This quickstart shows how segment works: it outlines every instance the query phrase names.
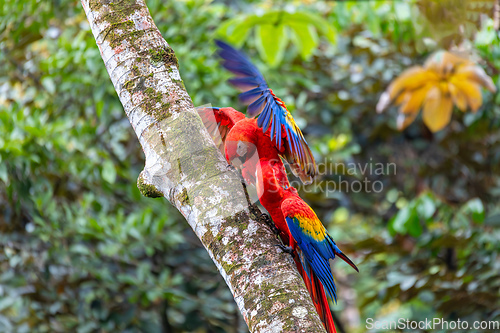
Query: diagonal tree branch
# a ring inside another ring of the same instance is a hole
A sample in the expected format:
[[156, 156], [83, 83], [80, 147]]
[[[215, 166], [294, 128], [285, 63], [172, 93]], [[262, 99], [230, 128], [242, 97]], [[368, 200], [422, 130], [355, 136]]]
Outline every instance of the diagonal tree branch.
[[138, 187], [145, 196], [154, 197], [164, 196], [182, 213], [205, 247], [228, 285], [251, 332], [325, 332], [308, 293], [289, 255], [281, 252], [275, 245], [276, 239], [267, 227], [258, 221], [260, 212], [248, 203], [244, 189], [236, 172], [230, 169], [208, 134], [196, 112], [179, 74], [177, 60], [172, 49], [162, 37], [151, 17], [143, 0], [82, 0], [82, 4], [111, 80], [146, 156], [145, 166], [138, 179]]

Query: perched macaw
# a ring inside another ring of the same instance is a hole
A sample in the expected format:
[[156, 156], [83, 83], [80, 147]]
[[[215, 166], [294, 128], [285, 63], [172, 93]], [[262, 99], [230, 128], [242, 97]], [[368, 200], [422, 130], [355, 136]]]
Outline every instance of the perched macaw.
[[[307, 184], [311, 183], [316, 174], [317, 168], [314, 158], [300, 129], [297, 125], [283, 102], [273, 94], [262, 75], [243, 53], [220, 41], [215, 41], [219, 48], [219, 55], [223, 60], [222, 65], [238, 76], [228, 81], [243, 90], [250, 89], [240, 94], [240, 101], [249, 104], [247, 112], [250, 118], [232, 108], [206, 108], [199, 110], [199, 114], [219, 149], [224, 152], [229, 163], [239, 168], [248, 184], [256, 185], [256, 167], [260, 159], [267, 159], [283, 168], [281, 179], [285, 187], [288, 181], [281, 157], [287, 161], [293, 173], [300, 178], [303, 183]], [[276, 225], [279, 230], [288, 230], [284, 222], [280, 225]], [[281, 234], [282, 238], [287, 235]]]
[[289, 245], [297, 255], [308, 278], [303, 275], [304, 280], [313, 300], [317, 310], [328, 332], [336, 332], [334, 324], [324, 290], [328, 293], [329, 297], [336, 302], [336, 288], [330, 264], [336, 256], [342, 259], [357, 271], [357, 267], [338, 247], [326, 230], [314, 212], [299, 196], [293, 187], [284, 185], [280, 180], [282, 169], [266, 160], [260, 160], [257, 169], [257, 190], [260, 202], [268, 211], [277, 226], [286, 224], [289, 241], [284, 243]]
[[249, 116], [258, 118], [247, 118], [241, 113], [231, 108], [206, 108], [199, 111], [206, 127], [212, 133], [217, 145], [225, 154], [227, 161], [241, 170], [243, 176], [247, 182], [256, 186], [260, 201], [269, 213], [278, 230], [283, 243], [290, 246], [298, 269], [310, 293], [317, 310], [328, 332], [336, 332], [324, 288], [331, 299], [336, 300], [336, 290], [329, 262], [338, 256], [344, 260], [357, 270], [356, 266], [340, 251], [310, 207], [299, 197], [296, 190], [290, 186], [281, 157], [289, 163], [293, 172], [305, 183], [310, 183], [316, 174], [316, 164], [306, 141], [285, 105], [269, 88], [263, 77], [251, 62], [241, 53], [225, 43], [216, 41], [220, 49], [219, 54], [224, 60], [223, 65], [238, 76], [229, 81], [246, 92], [240, 93], [240, 99], [249, 105], [247, 112]]
[[[307, 257], [297, 245], [297, 241], [291, 233], [282, 209], [284, 202], [291, 203], [291, 198], [301, 200], [296, 191], [289, 183], [284, 165], [280, 157], [279, 152], [267, 133], [263, 133], [255, 119], [244, 118], [243, 114], [231, 108], [202, 108], [199, 112], [209, 132], [213, 134], [214, 140], [224, 149], [227, 161], [240, 170], [245, 180], [249, 184], [256, 186], [260, 202], [269, 213], [277, 229], [283, 244], [291, 247], [294, 260], [297, 268], [310, 294], [317, 311], [327, 331], [331, 333], [336, 332], [333, 320], [321, 279], [316, 275], [316, 271], [310, 268]], [[330, 297], [335, 300], [336, 294], [329, 292]], [[306, 210], [303, 216], [308, 216]], [[265, 185], [270, 182], [270, 186]]]

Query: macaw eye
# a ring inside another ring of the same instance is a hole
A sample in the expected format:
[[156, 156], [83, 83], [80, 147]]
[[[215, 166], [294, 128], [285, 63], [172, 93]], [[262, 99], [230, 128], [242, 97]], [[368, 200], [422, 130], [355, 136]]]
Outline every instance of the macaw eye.
[[245, 156], [247, 152], [248, 148], [246, 144], [244, 142], [240, 141], [239, 141], [237, 145], [236, 154], [237, 152], [238, 156]]

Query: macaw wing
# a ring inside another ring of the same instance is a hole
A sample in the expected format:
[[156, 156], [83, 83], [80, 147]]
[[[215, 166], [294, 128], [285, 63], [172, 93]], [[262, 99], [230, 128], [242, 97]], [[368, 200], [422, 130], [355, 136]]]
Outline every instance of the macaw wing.
[[284, 201], [281, 207], [290, 232], [295, 241], [306, 259], [308, 265], [319, 279], [326, 290], [330, 298], [336, 301], [336, 288], [329, 261], [335, 257], [333, 250], [329, 246], [326, 231], [314, 212], [303, 200], [298, 197], [292, 197]]
[[227, 135], [233, 126], [239, 121], [245, 118], [244, 114], [230, 107], [223, 108], [213, 107], [202, 107], [197, 109], [198, 113], [202, 119], [203, 122], [214, 142], [224, 156], [224, 145]]
[[296, 196], [284, 200], [281, 207], [284, 216], [291, 235], [304, 255], [312, 270], [322, 283], [328, 294], [332, 299], [336, 301], [336, 287], [330, 265], [330, 260], [332, 260], [337, 256], [344, 260], [357, 271], [358, 270], [354, 263], [339, 249], [314, 212], [300, 197]]
[[319, 279], [327, 292], [329, 297], [336, 302], [336, 288], [334, 279], [331, 270], [329, 262], [329, 258], [322, 255], [319, 250], [322, 246], [322, 243], [326, 241], [324, 237], [322, 241], [316, 240], [322, 238], [315, 233], [313, 226], [299, 217], [286, 217], [287, 224], [292, 235], [292, 236], [305, 257], [308, 264], [313, 272]]
[[228, 44], [219, 40], [215, 40], [216, 45], [219, 47], [218, 54], [223, 60], [222, 65], [231, 72], [236, 75], [236, 78], [230, 79], [229, 82], [239, 89], [246, 91], [239, 96], [247, 103], [252, 99], [256, 99], [259, 95], [258, 90], [251, 91], [256, 88], [260, 88], [261, 93], [268, 88], [267, 84], [263, 76], [247, 57], [244, 53], [235, 49]]
[[290, 165], [292, 170], [305, 184], [310, 183], [316, 174], [316, 166], [314, 158], [300, 129], [287, 109], [285, 103], [274, 94], [260, 72], [242, 52], [221, 41], [215, 40], [216, 44], [219, 48], [218, 54], [223, 60], [222, 65], [228, 70], [235, 74], [236, 78], [230, 79], [229, 82], [244, 92], [239, 95], [241, 102], [248, 105], [247, 112], [249, 117], [258, 117], [257, 123], [264, 133], [268, 133], [271, 139]]
[[283, 156], [288, 163], [294, 175], [300, 178], [303, 184], [311, 184], [317, 173], [317, 168], [314, 157], [305, 139], [299, 129], [299, 135], [292, 135], [288, 127], [283, 126], [282, 131], [283, 132], [282, 136], [285, 142], [284, 149], [282, 153]]

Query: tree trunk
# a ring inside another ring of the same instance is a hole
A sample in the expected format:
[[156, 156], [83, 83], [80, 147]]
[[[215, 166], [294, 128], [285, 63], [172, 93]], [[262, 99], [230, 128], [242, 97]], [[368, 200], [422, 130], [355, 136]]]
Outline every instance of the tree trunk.
[[302, 280], [290, 256], [276, 247], [277, 241], [269, 228], [258, 221], [260, 212], [249, 204], [238, 174], [230, 168], [214, 144], [193, 107], [192, 102], [179, 75], [177, 60], [172, 49], [162, 37], [154, 23], [144, 2], [140, 0], [110, 0], [96, 1], [82, 0], [82, 4], [108, 72], [130, 122], [138, 138], [146, 157], [145, 166], [138, 179], [138, 187], [145, 196], [153, 197], [164, 196], [181, 212], [203, 244], [228, 285], [251, 332], [325, 332]]

